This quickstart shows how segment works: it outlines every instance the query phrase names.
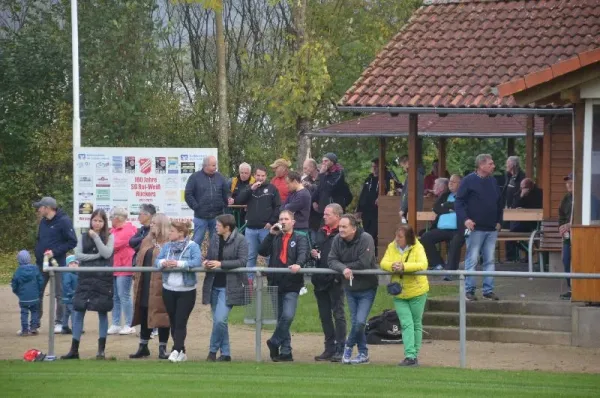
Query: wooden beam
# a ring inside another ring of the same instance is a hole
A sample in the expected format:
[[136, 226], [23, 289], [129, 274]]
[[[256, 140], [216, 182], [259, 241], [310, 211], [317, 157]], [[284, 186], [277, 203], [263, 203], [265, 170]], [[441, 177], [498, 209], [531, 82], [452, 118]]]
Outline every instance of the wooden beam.
[[417, 192], [417, 174], [418, 160], [420, 156], [418, 152], [419, 145], [418, 132], [418, 114], [410, 114], [409, 117], [408, 136], [409, 158], [408, 183], [408, 214], [406, 217], [408, 222], [417, 233], [417, 196], [418, 194], [422, 195], [422, 192]]
[[551, 199], [551, 166], [550, 162], [551, 158], [552, 136], [552, 116], [544, 116], [543, 138], [543, 157], [542, 178], [543, 200], [543, 217], [545, 221], [551, 218], [551, 208], [552, 204]]
[[535, 180], [538, 187], [542, 187], [543, 181], [543, 175], [542, 171], [543, 167], [543, 157], [544, 159], [543, 145], [544, 137], [536, 139], [536, 163]]
[[443, 177], [445, 177], [446, 169], [447, 171], [446, 160], [446, 149], [447, 139], [442, 137], [440, 137], [438, 143], [438, 176]]
[[379, 158], [378, 171], [379, 175], [378, 179], [379, 189], [379, 196], [383, 196], [386, 195], [386, 180], [385, 182], [386, 176], [385, 169], [386, 161], [385, 157], [386, 147], [386, 141], [384, 137], [379, 137]]
[[515, 138], [508, 138], [507, 141], [507, 157], [515, 155]]
[[580, 103], [576, 103], [573, 109], [574, 125], [574, 134], [573, 138], [574, 142], [573, 165], [573, 176], [574, 180], [573, 195], [573, 208], [572, 223], [575, 225], [582, 225], [582, 214], [583, 162], [584, 125], [585, 103], [580, 101]]
[[528, 115], [526, 121], [526, 176], [533, 179], [534, 173], [534, 115]]

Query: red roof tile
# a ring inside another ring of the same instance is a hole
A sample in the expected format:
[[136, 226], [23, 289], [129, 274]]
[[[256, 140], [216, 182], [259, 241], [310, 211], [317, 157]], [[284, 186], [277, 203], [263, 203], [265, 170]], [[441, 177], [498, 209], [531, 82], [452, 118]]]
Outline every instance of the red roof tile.
[[[499, 0], [495, 1], [473, 0], [438, 0], [429, 2], [416, 11], [406, 26], [383, 49], [341, 100], [341, 106], [419, 107], [516, 107], [513, 97], [498, 98], [492, 88], [574, 57], [579, 53], [600, 47], [600, 0]], [[442, 93], [442, 86], [449, 87]]]

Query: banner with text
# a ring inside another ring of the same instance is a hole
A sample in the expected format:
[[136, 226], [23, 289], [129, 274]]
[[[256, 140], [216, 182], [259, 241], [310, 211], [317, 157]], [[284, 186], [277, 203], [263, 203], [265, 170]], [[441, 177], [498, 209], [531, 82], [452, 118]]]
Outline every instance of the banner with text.
[[139, 226], [138, 219], [140, 204], [149, 203], [155, 205], [158, 210], [173, 219], [193, 221], [193, 211], [185, 204], [184, 191], [189, 176], [196, 171], [201, 170], [204, 158], [217, 155], [217, 148], [112, 148], [90, 147], [76, 149], [74, 156], [74, 227], [79, 228], [88, 228], [92, 212], [98, 208], [103, 209], [108, 213], [114, 207], [123, 207], [129, 211], [129, 221]]

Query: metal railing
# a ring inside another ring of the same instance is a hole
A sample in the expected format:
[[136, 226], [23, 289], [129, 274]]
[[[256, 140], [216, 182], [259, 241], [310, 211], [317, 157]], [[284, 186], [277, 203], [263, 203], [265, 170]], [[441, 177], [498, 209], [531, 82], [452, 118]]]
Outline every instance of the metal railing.
[[[600, 279], [600, 274], [586, 273], [566, 273], [546, 272], [542, 273], [511, 271], [437, 271], [430, 270], [404, 274], [434, 276], [458, 276], [459, 288], [459, 328], [460, 368], [466, 368], [466, 295], [465, 278], [468, 276], [483, 277], [481, 276], [554, 279]], [[256, 293], [257, 318], [255, 332], [255, 345], [256, 361], [261, 363], [261, 340], [262, 324], [259, 320], [262, 304], [263, 274], [292, 273], [288, 268], [270, 268], [259, 267], [255, 268], [239, 268], [225, 271], [220, 269], [214, 270], [207, 270], [203, 268], [192, 268], [191, 272], [222, 272], [245, 273], [256, 273], [254, 280], [256, 284]], [[56, 286], [55, 273], [68, 272], [115, 272], [115, 268], [109, 267], [81, 267], [77, 268], [59, 267], [48, 267], [43, 270], [49, 273], [50, 294], [49, 317], [48, 356], [54, 356], [54, 341], [55, 335], [54, 331], [55, 315], [55, 292]], [[149, 272], [164, 272], [165, 270], [158, 269], [151, 267], [119, 267], [118, 272], [134, 272], [138, 273]], [[303, 268], [297, 272], [301, 274], [340, 274], [330, 269], [319, 268]], [[371, 270], [357, 270], [352, 272], [357, 275], [394, 275], [392, 273], [377, 269]], [[175, 270], [165, 272], [181, 272], [181, 270]]]

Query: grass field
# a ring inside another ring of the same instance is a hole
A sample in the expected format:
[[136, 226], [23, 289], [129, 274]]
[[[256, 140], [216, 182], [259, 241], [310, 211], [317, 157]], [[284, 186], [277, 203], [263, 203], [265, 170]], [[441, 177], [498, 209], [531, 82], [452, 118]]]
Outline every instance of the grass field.
[[101, 362], [89, 361], [42, 363], [0, 362], [0, 382], [3, 396], [193, 396], [271, 396], [275, 397], [358, 396], [391, 397], [479, 397], [483, 396], [506, 397], [590, 397], [597, 396], [600, 386], [600, 379], [597, 375], [526, 372], [463, 370], [448, 368], [423, 368], [406, 369], [390, 366], [369, 365], [351, 366], [328, 364], [292, 364], [214, 363], [192, 362], [173, 364], [167, 362], [147, 361], [136, 363], [111, 361]]
[[[321, 323], [318, 314], [316, 300], [313, 291], [313, 285], [307, 284], [308, 293], [299, 297], [299, 301], [297, 310], [292, 327], [293, 331], [301, 333], [307, 332], [314, 333], [322, 333]], [[380, 286], [377, 293], [371, 312], [371, 316], [381, 313], [385, 309], [393, 309], [392, 297], [387, 294], [385, 287]], [[428, 296], [429, 298], [450, 295], [458, 295], [458, 286], [454, 285], [432, 285]], [[229, 320], [231, 324], [243, 324], [245, 307], [234, 307], [231, 312]], [[265, 325], [265, 328], [272, 328], [272, 325]], [[346, 312], [348, 310], [346, 304]]]

